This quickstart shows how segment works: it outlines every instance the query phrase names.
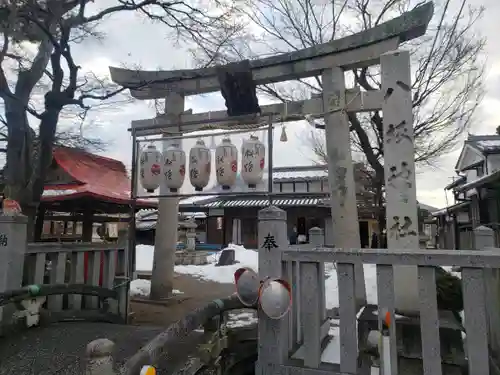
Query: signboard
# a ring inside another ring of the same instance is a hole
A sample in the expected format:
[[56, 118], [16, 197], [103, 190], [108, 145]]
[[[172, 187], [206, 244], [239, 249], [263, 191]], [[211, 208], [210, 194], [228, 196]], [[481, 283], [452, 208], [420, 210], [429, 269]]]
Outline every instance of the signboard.
[[216, 208], [209, 208], [208, 215], [209, 217], [224, 216], [224, 209]]

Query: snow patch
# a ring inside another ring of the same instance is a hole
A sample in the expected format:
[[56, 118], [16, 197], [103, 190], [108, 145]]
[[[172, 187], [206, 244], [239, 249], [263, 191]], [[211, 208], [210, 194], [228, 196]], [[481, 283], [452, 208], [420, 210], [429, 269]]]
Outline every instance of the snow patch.
[[[326, 272], [325, 289], [326, 308], [329, 309], [339, 306], [339, 297], [338, 286], [337, 271], [335, 267], [331, 267], [329, 270], [325, 267]], [[376, 272], [376, 265], [370, 265], [364, 265], [364, 270], [365, 286], [367, 297], [367, 303], [372, 304], [377, 304], [377, 295]]]
[[[207, 281], [232, 284], [234, 281], [234, 272], [241, 267], [248, 267], [258, 272], [258, 251], [253, 249], [247, 249], [240, 245], [229, 244], [226, 249], [233, 249], [235, 252], [235, 258], [238, 263], [229, 266], [215, 267], [220, 253], [216, 253], [207, 257], [209, 264], [205, 265], [178, 265], [173, 268], [176, 273], [194, 276]], [[325, 267], [326, 281], [325, 279], [326, 301], [326, 307], [330, 309], [339, 305], [338, 286], [337, 274], [336, 269], [332, 263], [326, 263]], [[377, 303], [376, 265], [364, 265], [364, 273], [366, 290], [368, 303], [373, 304]], [[154, 246], [146, 245], [136, 245], [136, 268], [141, 271], [148, 270], [152, 270]]]
[[76, 194], [78, 191], [74, 189], [63, 189], [59, 190], [55, 189], [48, 189], [43, 191], [42, 196], [56, 196], [69, 195]]
[[206, 265], [178, 265], [173, 268], [176, 273], [190, 275], [197, 277], [204, 280], [222, 283], [234, 283], [234, 272], [241, 267], [249, 267], [258, 272], [258, 254], [256, 250], [246, 249], [245, 247], [232, 244], [229, 244], [226, 249], [233, 249], [235, 252], [235, 258], [238, 263], [228, 266], [216, 267], [218, 254], [211, 256], [207, 258], [210, 263]]
[[[140, 279], [136, 279], [131, 282], [130, 287], [130, 296], [140, 296], [149, 297], [151, 288], [151, 284], [150, 280]], [[183, 294], [184, 293], [180, 291], [175, 289], [172, 292], [172, 294], [177, 295]]]
[[229, 313], [227, 325], [228, 328], [234, 328], [247, 326], [255, 324], [259, 321], [258, 320], [255, 312], [242, 312], [238, 313]]
[[[173, 268], [176, 273], [194, 276], [207, 281], [232, 284], [234, 280], [234, 272], [241, 267], [249, 267], [258, 273], [258, 251], [229, 243], [227, 249], [233, 249], [238, 263], [234, 265], [218, 267], [215, 266], [220, 253], [207, 257], [209, 264], [205, 265], [178, 265]], [[326, 306], [329, 309], [339, 306], [337, 271], [333, 263], [325, 263], [325, 284]], [[321, 357], [323, 362], [332, 363], [340, 363], [340, 347], [338, 321], [332, 320], [329, 332], [331, 340], [323, 352]], [[368, 304], [377, 304], [376, 265], [364, 265], [364, 273]], [[137, 269], [141, 270], [152, 270], [154, 246], [138, 245], [136, 249]], [[228, 324], [229, 328], [241, 327], [257, 323], [257, 318], [254, 312], [230, 313]], [[149, 295], [150, 282], [146, 280], [135, 280], [137, 288], [141, 290], [141, 295]], [[300, 357], [300, 348], [296, 354]]]
[[136, 271], [151, 271], [153, 266], [154, 246], [148, 245], [136, 245]]

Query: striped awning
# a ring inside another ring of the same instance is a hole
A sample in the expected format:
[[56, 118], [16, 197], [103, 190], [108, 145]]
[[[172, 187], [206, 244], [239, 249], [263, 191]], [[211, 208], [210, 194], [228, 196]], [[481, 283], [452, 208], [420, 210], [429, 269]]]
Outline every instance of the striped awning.
[[136, 230], [139, 231], [146, 231], [151, 230], [156, 228], [156, 226], [157, 220], [149, 220], [147, 221], [136, 221]]
[[[234, 199], [228, 200], [220, 199], [204, 204], [203, 203], [203, 207], [213, 208], [246, 207], [265, 207], [269, 205], [269, 200], [264, 198], [259, 199]], [[273, 205], [282, 207], [293, 206], [316, 206], [320, 204], [323, 199], [319, 198], [291, 198], [287, 199], [272, 199]]]

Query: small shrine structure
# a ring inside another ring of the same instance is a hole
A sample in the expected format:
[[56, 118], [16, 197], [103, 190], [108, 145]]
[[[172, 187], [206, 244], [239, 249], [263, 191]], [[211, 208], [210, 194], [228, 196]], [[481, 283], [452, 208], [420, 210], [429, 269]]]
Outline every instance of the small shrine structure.
[[[36, 220], [34, 241], [74, 241], [91, 242], [99, 232], [95, 224], [116, 223], [122, 223], [126, 226], [130, 220], [130, 206], [132, 202], [130, 195], [130, 187], [131, 183], [124, 165], [121, 161], [93, 154], [80, 149], [58, 146], [53, 149], [53, 160], [48, 172], [44, 189]], [[137, 200], [136, 209], [157, 207], [156, 201]]]

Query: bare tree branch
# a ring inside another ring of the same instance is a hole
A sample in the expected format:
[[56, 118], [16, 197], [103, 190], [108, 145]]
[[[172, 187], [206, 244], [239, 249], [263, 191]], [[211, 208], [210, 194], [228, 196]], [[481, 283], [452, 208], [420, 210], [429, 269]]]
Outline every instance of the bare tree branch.
[[[214, 51], [227, 44], [241, 32], [243, 26], [237, 21], [238, 5], [236, 1], [217, 0], [195, 7], [191, 2], [174, 0], [114, 0], [110, 6], [98, 8], [87, 6], [92, 0], [5, 0], [0, 6], [0, 30], [3, 40], [0, 50], [0, 98], [3, 102], [4, 114], [0, 120], [4, 127], [0, 129], [0, 149], [6, 149], [7, 160], [4, 174], [6, 187], [5, 195], [20, 202], [26, 215], [32, 215], [40, 200], [47, 170], [52, 160], [52, 145], [61, 143], [81, 147], [99, 148], [106, 146], [98, 140], [82, 136], [82, 132], [57, 129], [60, 119], [70, 117], [84, 122], [89, 110], [102, 109], [130, 100], [122, 88], [91, 73], [83, 74], [72, 52], [73, 46], [87, 39], [103, 39], [103, 34], [99, 32], [99, 25], [108, 17], [125, 12], [136, 12], [148, 20], [166, 26], [167, 33], [178, 41], [187, 41], [192, 45], [202, 46], [208, 51]], [[30, 42], [36, 51], [26, 51], [26, 42]]]
[[[469, 128], [483, 93], [484, 68], [480, 57], [485, 43], [484, 39], [474, 34], [473, 27], [483, 14], [483, 8], [470, 5], [466, 13], [465, 0], [441, 0], [436, 3], [437, 14], [426, 36], [407, 43], [404, 47], [411, 50], [413, 71], [414, 111], [414, 123], [416, 162], [420, 164], [432, 164], [442, 156], [455, 149], [463, 133]], [[243, 40], [232, 39], [233, 43], [217, 51], [218, 62], [229, 62], [241, 59], [300, 50], [330, 40], [371, 28], [422, 3], [414, 0], [346, 0], [342, 2], [305, 0], [248, 0], [245, 13], [254, 31]], [[382, 112], [375, 112], [368, 115], [349, 115], [354, 150], [363, 152], [370, 167], [376, 174], [376, 182], [381, 185], [384, 181], [383, 152]], [[269, 85], [262, 88], [260, 92], [283, 101], [302, 99], [321, 91], [321, 77], [291, 83]], [[355, 84], [365, 90], [380, 89], [380, 73], [378, 68], [355, 70], [351, 72]], [[321, 161], [325, 154], [324, 144], [313, 141], [310, 145]], [[201, 61], [213, 61], [213, 56], [205, 50], [199, 51]], [[451, 4], [458, 5], [458, 13], [450, 15]], [[317, 134], [309, 139], [318, 138]]]

